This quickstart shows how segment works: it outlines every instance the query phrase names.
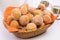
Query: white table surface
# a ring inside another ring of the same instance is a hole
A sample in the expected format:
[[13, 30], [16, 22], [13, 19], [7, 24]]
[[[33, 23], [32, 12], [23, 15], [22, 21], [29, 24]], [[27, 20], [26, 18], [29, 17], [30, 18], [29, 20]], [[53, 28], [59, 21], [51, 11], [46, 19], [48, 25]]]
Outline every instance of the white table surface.
[[[47, 30], [44, 34], [34, 37], [35, 38], [25, 39], [17, 38], [16, 36], [9, 32], [7, 30], [3, 24], [3, 12], [0, 11], [0, 40], [60, 40], [60, 20], [56, 20]], [[59, 2], [58, 3], [57, 3], [55, 4], [60, 5], [58, 4], [60, 2], [58, 1], [60, 0], [54, 1], [56, 0], [52, 0], [49, 2], [53, 1], [57, 2]], [[2, 6], [2, 3], [1, 5], [2, 7], [1, 8], [2, 11], [4, 8], [3, 6], [5, 5]]]

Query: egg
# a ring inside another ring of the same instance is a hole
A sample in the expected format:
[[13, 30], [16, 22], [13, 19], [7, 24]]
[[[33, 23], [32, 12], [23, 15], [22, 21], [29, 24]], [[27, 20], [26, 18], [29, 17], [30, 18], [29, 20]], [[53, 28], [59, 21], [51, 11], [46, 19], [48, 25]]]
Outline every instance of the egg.
[[15, 20], [18, 20], [19, 19], [21, 15], [21, 10], [20, 12], [19, 8], [14, 8], [12, 11], [12, 15]]
[[16, 28], [20, 27], [19, 26], [18, 22], [16, 20], [12, 20], [14, 21], [11, 21], [10, 26]]
[[37, 26], [33, 23], [28, 23], [26, 27], [27, 31], [33, 31], [37, 30]]
[[51, 21], [51, 17], [48, 15], [44, 15], [43, 17], [43, 21], [46, 23], [50, 23]]
[[43, 19], [41, 15], [37, 15], [33, 18], [32, 22], [36, 24], [37, 25], [41, 25], [43, 23]]
[[10, 15], [11, 16], [8, 16], [6, 21], [9, 25], [10, 23], [13, 19], [14, 18]]
[[31, 13], [27, 13], [29, 14], [25, 14], [28, 16], [30, 22], [31, 20], [32, 22], [33, 16]]
[[22, 15], [19, 20], [19, 22], [21, 25], [25, 25], [29, 23], [29, 19], [27, 15]]
[[27, 14], [28, 10], [28, 4], [25, 3], [19, 7], [22, 13], [23, 14]]
[[38, 7], [40, 10], [44, 10], [46, 8], [44, 4], [39, 4]]

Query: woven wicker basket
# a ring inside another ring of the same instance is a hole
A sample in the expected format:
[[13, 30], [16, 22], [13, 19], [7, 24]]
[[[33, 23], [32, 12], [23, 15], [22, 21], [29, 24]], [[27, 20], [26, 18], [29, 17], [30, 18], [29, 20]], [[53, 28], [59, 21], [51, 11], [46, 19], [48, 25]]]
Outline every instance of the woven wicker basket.
[[36, 31], [30, 32], [14, 32], [14, 33], [17, 37], [24, 38], [30, 38], [36, 36], [45, 32], [46, 30], [50, 25], [51, 24], [49, 24], [44, 26], [40, 28], [39, 27]]
[[[12, 32], [13, 34], [20, 38], [31, 38], [40, 34], [44, 33], [51, 24], [47, 24], [47, 25], [42, 26], [35, 31], [29, 32], [26, 31], [26, 32], [21, 31], [23, 32], [20, 31], [22, 30], [18, 31]], [[7, 29], [6, 25], [7, 26], [4, 21], [4, 24]]]
[[[11, 11], [14, 7], [8, 7], [5, 12], [4, 15], [4, 21], [3, 22], [5, 26], [8, 30], [9, 31], [11, 32], [18, 37], [23, 38], [30, 38], [38, 35], [44, 33], [51, 24], [48, 24], [40, 27], [35, 31], [30, 32], [26, 31], [24, 32], [20, 30], [12, 28], [5, 22], [6, 18], [9, 16]], [[8, 10], [9, 10], [9, 11], [8, 12]], [[6, 14], [7, 14], [7, 15], [6, 16]]]

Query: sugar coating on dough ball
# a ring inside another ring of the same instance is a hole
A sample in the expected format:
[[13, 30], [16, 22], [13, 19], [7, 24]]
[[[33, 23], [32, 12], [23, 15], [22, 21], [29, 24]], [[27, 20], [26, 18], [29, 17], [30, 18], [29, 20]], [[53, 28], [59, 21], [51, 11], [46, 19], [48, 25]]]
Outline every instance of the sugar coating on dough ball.
[[21, 10], [20, 12], [19, 8], [14, 8], [12, 11], [12, 15], [15, 20], [18, 20], [19, 19], [21, 15]]
[[28, 4], [24, 3], [24, 4], [20, 6], [20, 11], [21, 9], [22, 14], [27, 14], [28, 10]]
[[37, 9], [34, 8], [29, 8], [28, 11], [32, 13], [34, 13], [32, 12]]
[[33, 16], [31, 13], [27, 13], [29, 14], [25, 14], [28, 16], [30, 22], [31, 20], [32, 22]]
[[51, 14], [48, 10], [44, 10], [42, 14], [45, 15], [47, 15], [51, 16]]
[[7, 21], [8, 24], [10, 24], [10, 23], [13, 19], [14, 18], [10, 15], [11, 16], [8, 16], [6, 21]]
[[19, 21], [21, 25], [25, 25], [29, 23], [29, 19], [27, 15], [22, 15], [19, 20]]
[[33, 23], [28, 23], [26, 27], [27, 31], [33, 31], [37, 30], [37, 26]]
[[37, 15], [33, 18], [32, 22], [36, 24], [37, 25], [41, 25], [43, 23], [43, 19], [41, 15]]
[[45, 26], [45, 23], [41, 23], [43, 24], [39, 27], [41, 27]]
[[43, 20], [46, 24], [47, 23], [51, 22], [51, 17], [49, 15], [45, 15], [43, 16]]
[[18, 28], [19, 26], [18, 22], [15, 20], [13, 20], [10, 24], [11, 27]]
[[38, 7], [39, 9], [44, 10], [46, 8], [44, 4], [39, 4]]
[[41, 10], [37, 10], [37, 9], [33, 11], [33, 14], [36, 15], [42, 15], [42, 11]]

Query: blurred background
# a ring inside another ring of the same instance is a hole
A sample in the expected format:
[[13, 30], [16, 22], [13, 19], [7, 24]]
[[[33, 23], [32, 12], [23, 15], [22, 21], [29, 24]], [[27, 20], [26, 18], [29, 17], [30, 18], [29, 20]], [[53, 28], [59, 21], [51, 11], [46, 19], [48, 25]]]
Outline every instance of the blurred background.
[[[27, 4], [28, 2], [29, 6], [36, 7], [37, 7], [40, 2], [41, 1], [43, 0], [2, 0], [0, 2], [0, 10], [4, 11], [7, 6], [19, 6], [25, 2], [26, 1]], [[50, 4], [60, 6], [60, 0], [45, 0], [48, 1]]]

